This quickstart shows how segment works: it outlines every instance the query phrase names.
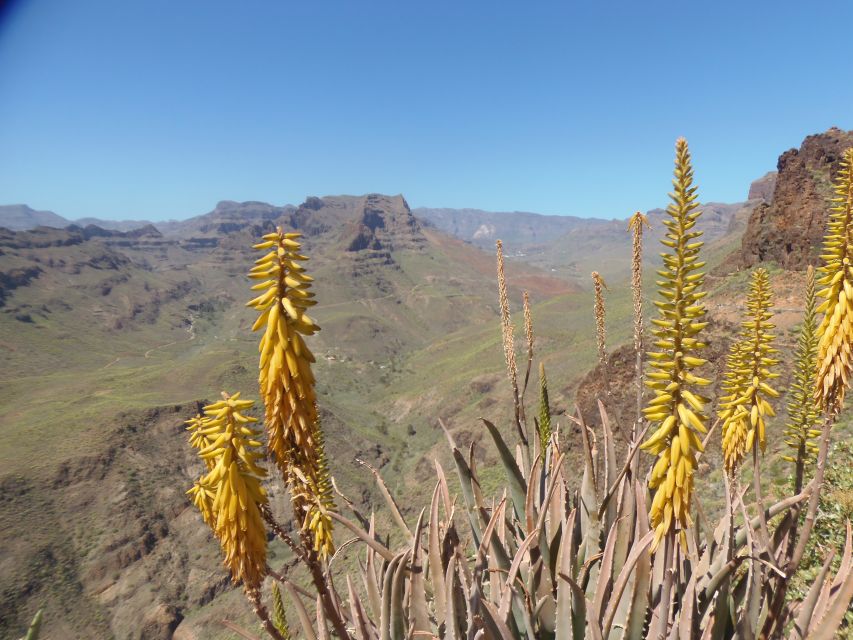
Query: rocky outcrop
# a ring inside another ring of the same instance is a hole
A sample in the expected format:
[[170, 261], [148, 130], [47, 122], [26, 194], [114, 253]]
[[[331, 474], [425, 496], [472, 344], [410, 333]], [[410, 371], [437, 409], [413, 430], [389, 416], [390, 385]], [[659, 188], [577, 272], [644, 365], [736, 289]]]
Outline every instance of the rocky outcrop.
[[310, 238], [322, 235], [337, 236], [336, 248], [351, 253], [381, 252], [387, 254], [396, 250], [419, 247], [426, 242], [420, 225], [402, 195], [390, 196], [379, 194], [370, 194], [363, 196], [344, 196], [310, 197], [288, 218], [289, 226], [297, 229]]
[[737, 260], [739, 267], [750, 267], [761, 262], [772, 261], [787, 269], [800, 269], [815, 262], [819, 253], [828, 215], [832, 181], [835, 179], [839, 160], [843, 151], [853, 145], [853, 132], [832, 128], [828, 132], [807, 137], [799, 149], [792, 149], [779, 156], [778, 173], [771, 202], [764, 202], [755, 209], [750, 217]]
[[762, 200], [768, 203], [772, 201], [773, 192], [775, 188], [778, 175], [777, 171], [771, 171], [751, 183], [748, 194], [748, 200]]
[[42, 270], [36, 266], [22, 268], [12, 269], [8, 271], [0, 271], [0, 307], [4, 306], [7, 296], [16, 288], [27, 285], [40, 274]]
[[400, 195], [391, 197], [377, 194], [371, 194], [364, 197], [364, 202], [354, 223], [355, 234], [347, 249], [352, 252], [367, 249], [391, 251], [406, 248], [414, 248], [426, 242], [418, 222], [413, 215], [405, 199]]

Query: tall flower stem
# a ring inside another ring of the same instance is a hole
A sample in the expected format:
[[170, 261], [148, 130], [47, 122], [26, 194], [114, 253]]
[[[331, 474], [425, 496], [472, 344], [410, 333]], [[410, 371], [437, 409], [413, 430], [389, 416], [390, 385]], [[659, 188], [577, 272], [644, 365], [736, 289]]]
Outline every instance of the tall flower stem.
[[[643, 417], [642, 411], [643, 405], [643, 383], [642, 379], [643, 363], [643, 334], [644, 328], [642, 290], [642, 248], [644, 226], [649, 227], [648, 218], [638, 211], [629, 219], [628, 230], [632, 232], [632, 249], [631, 282], [633, 302], [633, 333], [635, 354], [636, 402], [637, 415], [631, 431], [631, 442], [634, 442], [641, 428]], [[632, 472], [635, 478], [638, 474], [639, 459], [637, 457], [632, 465]]]
[[520, 441], [529, 459], [529, 448], [523, 403], [518, 385], [518, 371], [515, 348], [514, 327], [511, 321], [504, 265], [503, 245], [501, 240], [496, 241], [497, 273], [503, 347], [508, 376], [512, 389], [515, 417], [515, 424]]
[[703, 321], [706, 311], [701, 299], [706, 295], [701, 289], [705, 275], [700, 270], [705, 264], [698, 259], [703, 242], [697, 240], [703, 232], [693, 230], [700, 215], [687, 141], [682, 138], [677, 141], [672, 201], [667, 210], [668, 218], [663, 221], [668, 230], [662, 242], [667, 251], [663, 256], [663, 269], [658, 272], [662, 279], [657, 282], [660, 299], [654, 302], [660, 315], [653, 320], [656, 351], [648, 353], [649, 365], [645, 383], [655, 394], [642, 412], [656, 430], [642, 445], [643, 449], [657, 457], [648, 485], [655, 491], [650, 510], [651, 527], [655, 530], [652, 552], [670, 532], [683, 531], [693, 523], [690, 513], [697, 454], [704, 449], [699, 435], [707, 433], [705, 407], [709, 400], [693, 390], [711, 382], [692, 373], [707, 361], [695, 355], [706, 346], [699, 338], [707, 323]]

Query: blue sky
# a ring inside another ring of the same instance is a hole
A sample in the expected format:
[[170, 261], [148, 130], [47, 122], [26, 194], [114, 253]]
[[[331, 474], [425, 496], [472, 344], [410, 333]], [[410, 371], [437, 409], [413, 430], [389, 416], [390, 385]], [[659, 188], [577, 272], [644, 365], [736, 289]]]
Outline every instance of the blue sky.
[[413, 206], [470, 207], [618, 218], [666, 203], [675, 138], [682, 134], [690, 140], [702, 200], [743, 200], [750, 181], [775, 167], [777, 156], [809, 134], [835, 126], [853, 130], [853, 82], [849, 44], [853, 35], [853, 2], [517, 2], [413, 1], [169, 0], [18, 0], [0, 14], [0, 203], [24, 203], [69, 217], [146, 218], [154, 220], [205, 213], [222, 199], [299, 203], [308, 195], [378, 192], [403, 193]]

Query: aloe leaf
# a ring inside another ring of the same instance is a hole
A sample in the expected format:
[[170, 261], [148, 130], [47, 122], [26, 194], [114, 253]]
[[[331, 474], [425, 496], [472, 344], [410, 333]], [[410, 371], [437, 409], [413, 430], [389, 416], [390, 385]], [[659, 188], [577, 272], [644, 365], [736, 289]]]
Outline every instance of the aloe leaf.
[[299, 620], [302, 627], [305, 640], [316, 640], [315, 632], [307, 611], [301, 599], [293, 587], [289, 582], [284, 582], [284, 586], [296, 611]]
[[423, 632], [427, 633], [431, 631], [429, 619], [425, 580], [425, 566], [421, 560], [421, 548], [420, 539], [423, 528], [423, 523], [425, 510], [422, 509], [417, 521], [413, 542], [410, 553], [411, 557], [411, 571], [409, 601], [409, 618], [412, 630], [416, 632]]
[[367, 617], [362, 604], [356, 593], [349, 575], [346, 577], [351, 616], [357, 640], [372, 640], [373, 636], [370, 630]]
[[678, 638], [694, 638], [698, 630], [698, 626], [695, 622], [696, 602], [696, 576], [692, 575], [681, 597], [681, 605], [678, 612], [678, 617], [677, 624], [673, 625], [673, 630], [677, 635]]
[[[527, 492], [525, 497], [523, 518], [520, 520], [526, 525], [526, 531], [528, 535], [533, 531], [538, 515], [537, 504], [538, 494], [536, 482], [532, 480], [527, 487]], [[538, 472], [541, 468], [541, 457], [537, 457], [533, 462], [531, 469], [531, 478], [536, 478], [539, 474]]]
[[506, 473], [510, 494], [516, 514], [519, 520], [523, 521], [523, 515], [522, 510], [525, 504], [525, 498], [527, 491], [527, 485], [517, 464], [514, 457], [494, 424], [486, 419], [480, 418], [491, 435], [497, 449]]
[[445, 474], [443, 468], [436, 459], [434, 462], [439, 485], [441, 489], [440, 496], [441, 496], [444, 508], [444, 512], [446, 516], [449, 514], [452, 508], [452, 502], [450, 498], [449, 490]]
[[[473, 616], [480, 615], [483, 598], [482, 587], [483, 573], [488, 569], [488, 556], [487, 549], [493, 545], [493, 536], [497, 523], [503, 519], [506, 505], [506, 501], [502, 500], [499, 504], [493, 511], [490, 519], [484, 532], [483, 540], [478, 549], [475, 562], [475, 567], [469, 599], [470, 604], [469, 608]], [[473, 632], [473, 625], [469, 625], [469, 638]]]
[[826, 613], [810, 637], [816, 640], [830, 640], [835, 637], [838, 630], [853, 601], [853, 571], [846, 575], [846, 580], [841, 584], [840, 588], [832, 600]]
[[361, 465], [366, 467], [371, 471], [384, 498], [391, 511], [394, 521], [400, 528], [407, 540], [412, 539], [412, 533], [405, 521], [401, 513], [397, 504], [377, 469], [365, 461], [357, 460]]
[[403, 561], [407, 551], [394, 556], [394, 558], [385, 568], [383, 579], [380, 625], [380, 640], [395, 640], [404, 636], [396, 636], [392, 635], [391, 622], [392, 611], [393, 589], [394, 578], [398, 565]]
[[614, 551], [613, 570], [615, 576], [619, 573], [629, 553], [633, 541], [634, 525], [636, 516], [634, 491], [627, 477], [623, 477], [620, 486], [615, 525], [618, 529], [618, 534]]
[[572, 590], [573, 598], [573, 603], [572, 607], [574, 620], [573, 623], [574, 640], [581, 640], [588, 637], [594, 640], [602, 640], [602, 634], [597, 622], [588, 618], [587, 611], [592, 605], [585, 597], [582, 588], [571, 577], [566, 574], [561, 572], [558, 577], [567, 582]]
[[497, 612], [493, 606], [489, 603], [484, 601], [483, 604], [482, 615], [486, 628], [490, 632], [490, 636], [496, 640], [514, 640], [514, 636], [505, 622], [499, 617]]
[[499, 614], [502, 619], [506, 619], [509, 612], [511, 601], [511, 594], [513, 593], [515, 580], [522, 562], [528, 549], [534, 542], [538, 541], [538, 531], [534, 531], [533, 533], [527, 536], [519, 547], [508, 571], [499, 609]]
[[[625, 622], [625, 631], [624, 638], [631, 639], [641, 637], [646, 618], [649, 605], [649, 596], [651, 584], [651, 560], [649, 552], [640, 552], [636, 562], [636, 567], [633, 576], [633, 581], [629, 580], [631, 591], [630, 604]], [[624, 566], [630, 566], [631, 560], [630, 555]], [[654, 535], [653, 531], [647, 531], [645, 536]]]
[[[548, 513], [548, 509], [542, 509], [539, 512], [535, 526], [539, 533], [539, 550], [542, 556], [544, 565], [549, 568], [552, 564], [552, 560], [546, 532], [546, 520]], [[546, 504], [551, 501], [558, 487], [558, 476], [552, 475], [546, 488], [544, 502]], [[556, 462], [557, 465], [561, 465], [564, 457], [561, 453]], [[553, 590], [553, 583], [551, 586]]]
[[406, 634], [407, 622], [404, 600], [406, 574], [408, 570], [407, 561], [409, 554], [408, 550], [403, 554], [394, 571], [391, 584], [391, 597], [390, 618], [389, 629], [391, 638], [404, 638]]
[[834, 550], [830, 549], [819, 573], [812, 583], [805, 598], [801, 603], [799, 607], [798, 615], [793, 628], [789, 637], [793, 640], [807, 637], [810, 623], [814, 620], [814, 612], [818, 597], [822, 588], [825, 583], [835, 554]]
[[[372, 548], [368, 547], [366, 554], [366, 567], [363, 576], [365, 588], [370, 606], [375, 620], [380, 620], [382, 611], [381, 600], [375, 565], [375, 554]], [[370, 532], [371, 538], [375, 530], [375, 516], [372, 512], [370, 519]]]
[[[605, 490], [609, 488], [614, 481], [617, 472], [616, 465], [616, 454], [613, 433], [610, 424], [609, 418], [602, 402], [598, 399], [598, 407], [602, 425], [604, 437], [603, 439], [604, 479], [603, 486]], [[604, 520], [604, 527], [609, 529], [615, 520], [616, 514], [616, 506], [611, 499], [606, 509], [606, 516]]]
[[429, 553], [427, 559], [429, 564], [435, 614], [438, 620], [444, 620], [446, 612], [446, 590], [444, 568], [442, 564], [440, 541], [440, 533], [438, 512], [439, 508], [440, 481], [434, 489], [430, 510], [430, 518], [428, 536]]
[[325, 616], [323, 612], [323, 605], [321, 596], [318, 594], [315, 606], [316, 610], [317, 632], [318, 640], [331, 640]]
[[[608, 637], [620, 602], [628, 584], [633, 576], [635, 585], [642, 586], [648, 584], [648, 576], [650, 569], [650, 562], [648, 548], [654, 537], [654, 531], [650, 530], [639, 540], [634, 544], [628, 557], [614, 583], [602, 627], [602, 635]], [[633, 599], [632, 614], [634, 608], [640, 609], [635, 617], [640, 619], [640, 625], [645, 620], [645, 598], [640, 599]], [[644, 575], [646, 579], [641, 579], [640, 572]], [[629, 639], [638, 636], [628, 635]], [[631, 626], [625, 625], [629, 630]]]
[[[572, 602], [572, 591], [569, 581], [558, 579], [557, 586], [556, 636], [555, 640], [572, 640], [574, 635], [573, 629]], [[574, 509], [564, 522], [563, 530], [567, 532], [557, 554], [557, 574], [572, 576], [575, 560], [573, 556], [574, 548], [570, 540], [576, 514]]]
[[38, 640], [40, 634], [43, 616], [43, 609], [39, 609], [36, 613], [31, 622], [24, 640]]
[[597, 575], [597, 579], [594, 584], [591, 581], [587, 588], [588, 594], [591, 590], [593, 595], [592, 601], [593, 605], [589, 613], [597, 623], [601, 623], [604, 612], [604, 608], [605, 596], [609, 593], [611, 584], [611, 575], [613, 564], [613, 557], [618, 531], [615, 523], [610, 529], [607, 539]]
[[445, 640], [461, 640], [461, 636], [458, 628], [456, 607], [457, 605], [455, 589], [456, 584], [456, 558], [453, 554], [448, 561], [445, 582], [447, 589], [446, 595], [447, 609], [444, 624]]
[[[567, 497], [567, 488], [563, 468], [564, 464], [556, 464], [557, 459], [562, 459], [564, 458], [556, 445], [552, 445], [550, 452], [550, 462], [548, 466], [548, 473], [553, 477], [557, 487], [556, 491], [547, 504], [547, 508], [549, 521], [549, 525], [547, 530], [550, 540], [554, 540], [561, 526], [566, 511]], [[553, 580], [556, 584], [556, 575]], [[556, 553], [551, 556], [556, 558]]]
[[[757, 629], [755, 624], [759, 616], [761, 577], [761, 568], [757, 561], [758, 549], [750, 527], [745, 527], [748, 547], [751, 551], [747, 569], [745, 603], [743, 609], [738, 617], [738, 627], [739, 637], [745, 640], [752, 640], [755, 636]], [[750, 519], [741, 500], [741, 508], [745, 523]]]
[[344, 516], [333, 511], [329, 513], [332, 518], [349, 529], [359, 538], [368, 545], [369, 548], [383, 557], [383, 559], [390, 561], [393, 557], [394, 553], [378, 541], [376, 539], [374, 535], [369, 532], [365, 532], [362, 528]]
[[476, 506], [472, 487], [475, 480], [469, 467], [464, 457], [458, 449], [454, 448], [452, 452], [454, 460], [460, 480], [461, 490], [473, 536], [475, 545], [479, 546], [482, 535], [482, 531], [480, 525], [480, 518]]

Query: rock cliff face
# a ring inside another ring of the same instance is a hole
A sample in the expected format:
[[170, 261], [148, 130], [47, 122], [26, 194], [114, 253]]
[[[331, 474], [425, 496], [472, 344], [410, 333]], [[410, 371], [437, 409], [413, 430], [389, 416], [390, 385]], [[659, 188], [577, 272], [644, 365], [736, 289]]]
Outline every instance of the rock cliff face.
[[826, 132], [807, 137], [799, 149], [792, 149], [779, 156], [778, 173], [771, 202], [764, 202], [755, 209], [750, 217], [738, 257], [738, 267], [751, 267], [761, 262], [774, 261], [786, 269], [800, 269], [815, 261], [819, 253], [828, 213], [832, 182], [836, 176], [839, 158], [844, 150], [853, 145], [853, 132], [832, 128]]
[[771, 171], [751, 183], [748, 194], [748, 200], [762, 200], [768, 203], [772, 201], [773, 194], [776, 185], [778, 174], [776, 171]]
[[425, 241], [419, 222], [413, 215], [406, 200], [401, 195], [391, 196], [376, 194], [370, 194], [363, 196], [329, 196], [321, 198], [310, 197], [290, 215], [289, 225], [302, 231], [308, 236], [316, 236], [333, 230], [339, 232], [338, 243], [346, 252], [391, 251], [422, 246]]

